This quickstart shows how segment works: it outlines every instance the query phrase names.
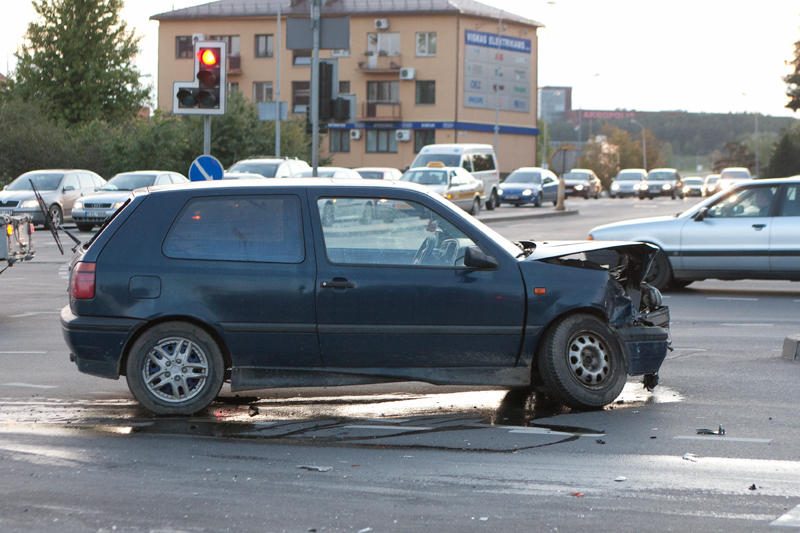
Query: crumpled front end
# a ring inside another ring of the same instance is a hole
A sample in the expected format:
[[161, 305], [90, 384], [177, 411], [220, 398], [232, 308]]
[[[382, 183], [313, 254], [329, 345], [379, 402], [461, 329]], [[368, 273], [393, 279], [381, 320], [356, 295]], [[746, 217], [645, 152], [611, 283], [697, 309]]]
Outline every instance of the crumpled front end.
[[671, 346], [669, 327], [670, 319], [669, 308], [663, 304], [661, 293], [644, 281], [657, 249], [645, 243], [591, 241], [580, 243], [564, 243], [549, 250], [538, 250], [535, 258], [548, 263], [593, 270], [607, 270], [607, 279], [602, 297], [596, 292], [594, 305], [602, 307], [608, 319], [608, 325], [617, 336], [625, 355], [628, 375], [645, 375], [645, 386], [652, 389], [658, 382], [657, 374]]

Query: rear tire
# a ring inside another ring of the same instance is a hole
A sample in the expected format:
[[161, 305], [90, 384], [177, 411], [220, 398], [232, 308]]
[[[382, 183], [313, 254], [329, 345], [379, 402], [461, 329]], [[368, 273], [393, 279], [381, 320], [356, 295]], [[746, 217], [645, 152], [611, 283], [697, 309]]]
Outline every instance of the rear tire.
[[224, 380], [225, 366], [220, 348], [211, 336], [199, 327], [185, 322], [166, 322], [157, 325], [144, 332], [132, 345], [126, 364], [126, 377], [130, 391], [143, 407], [158, 415], [191, 415], [206, 408], [219, 393]]
[[46, 219], [44, 224], [46, 229], [58, 229], [63, 223], [63, 213], [59, 205], [53, 203], [48, 210], [48, 218]]
[[672, 282], [673, 278], [670, 264], [667, 255], [662, 251], [658, 251], [653, 261], [653, 263], [645, 281], [651, 285], [662, 291], [666, 290]]
[[496, 191], [492, 191], [492, 192], [489, 198], [485, 204], [486, 209], [490, 211], [495, 209], [496, 206], [499, 206], [499, 203]]
[[93, 224], [88, 224], [76, 223], [76, 226], [79, 232], [87, 232], [91, 231], [94, 226]]
[[585, 409], [598, 409], [614, 401], [622, 391], [627, 379], [627, 368], [624, 356], [617, 339], [605, 323], [595, 316], [586, 314], [576, 314], [563, 319], [548, 331], [543, 341], [537, 362], [539, 373], [548, 395], [555, 400], [572, 408]]
[[473, 199], [473, 201], [470, 210], [468, 211], [470, 215], [476, 216], [480, 213], [481, 205], [480, 206], [480, 201], [477, 197]]

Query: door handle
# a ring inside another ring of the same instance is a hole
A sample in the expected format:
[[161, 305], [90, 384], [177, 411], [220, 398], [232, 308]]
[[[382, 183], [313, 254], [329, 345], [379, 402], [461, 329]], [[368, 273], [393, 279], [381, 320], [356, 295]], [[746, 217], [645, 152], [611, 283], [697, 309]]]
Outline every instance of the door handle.
[[321, 282], [320, 286], [321, 288], [344, 289], [351, 289], [356, 287], [356, 285], [344, 278], [337, 277], [330, 280]]
[[756, 231], [760, 231], [766, 227], [766, 224], [753, 224], [752, 226]]

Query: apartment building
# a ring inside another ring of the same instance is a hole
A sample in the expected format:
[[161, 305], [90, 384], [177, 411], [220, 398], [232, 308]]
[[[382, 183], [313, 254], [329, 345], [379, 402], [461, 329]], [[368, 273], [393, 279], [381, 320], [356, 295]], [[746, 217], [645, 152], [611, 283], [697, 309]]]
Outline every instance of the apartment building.
[[[322, 50], [319, 57], [336, 63], [338, 95], [349, 95], [353, 104], [352, 120], [332, 124], [320, 144], [323, 156], [330, 156], [338, 166], [408, 166], [423, 145], [435, 143], [495, 143], [501, 172], [506, 173], [518, 167], [535, 164], [537, 125], [537, 30], [542, 24], [471, 0], [326, 0], [321, 11], [323, 17], [350, 16], [349, 49]], [[150, 18], [159, 21], [158, 108], [172, 110], [174, 81], [189, 81], [193, 74], [193, 38], [221, 39], [227, 41], [229, 90], [239, 91], [261, 107], [277, 98], [277, 60], [280, 55], [280, 100], [287, 103], [290, 115], [303, 116], [309, 106], [311, 51], [286, 49], [286, 17], [309, 17], [309, 0], [224, 0], [159, 14]], [[281, 13], [281, 42], [277, 43], [279, 6]]]

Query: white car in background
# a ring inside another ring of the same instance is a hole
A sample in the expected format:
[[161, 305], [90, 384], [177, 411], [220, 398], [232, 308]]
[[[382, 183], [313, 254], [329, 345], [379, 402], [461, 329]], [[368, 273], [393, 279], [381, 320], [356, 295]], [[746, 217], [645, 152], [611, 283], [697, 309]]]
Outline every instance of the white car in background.
[[399, 180], [402, 175], [402, 173], [398, 168], [384, 167], [361, 167], [353, 169], [357, 172], [365, 179]]
[[266, 178], [285, 178], [298, 177], [299, 174], [311, 168], [307, 162], [296, 158], [280, 157], [255, 157], [237, 161], [226, 172], [251, 173], [259, 174]]

